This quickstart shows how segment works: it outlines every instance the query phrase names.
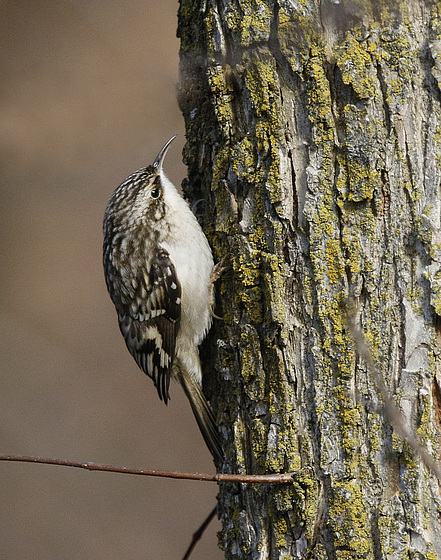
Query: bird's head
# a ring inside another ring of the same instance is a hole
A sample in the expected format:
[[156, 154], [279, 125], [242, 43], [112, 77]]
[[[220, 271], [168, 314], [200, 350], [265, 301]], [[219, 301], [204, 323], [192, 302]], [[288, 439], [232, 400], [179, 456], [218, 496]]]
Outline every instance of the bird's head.
[[165, 176], [163, 170], [163, 164], [168, 148], [176, 136], [172, 136], [162, 148], [152, 164], [133, 173], [114, 191], [106, 210], [104, 221], [104, 231], [105, 235], [112, 233], [135, 230], [139, 227], [145, 228], [147, 224], [154, 224], [159, 222], [164, 215], [167, 209], [165, 198], [165, 191], [172, 185]]

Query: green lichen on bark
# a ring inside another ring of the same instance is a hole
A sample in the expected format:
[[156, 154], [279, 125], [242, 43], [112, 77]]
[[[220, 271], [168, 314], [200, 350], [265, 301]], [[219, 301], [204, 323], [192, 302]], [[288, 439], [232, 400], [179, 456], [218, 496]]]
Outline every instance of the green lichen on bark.
[[[414, 428], [436, 448], [438, 444], [431, 382], [438, 367], [436, 316], [441, 314], [441, 252], [439, 187], [441, 172], [439, 153], [441, 123], [440, 94], [441, 30], [439, 7], [424, 5], [417, 19], [414, 3], [360, 1], [332, 3], [303, 0], [298, 3], [238, 0], [219, 3], [180, 0], [181, 71], [180, 102], [188, 128], [185, 156], [189, 169], [188, 197], [208, 199], [203, 218], [207, 234], [219, 258], [228, 254], [231, 266], [218, 287], [219, 312], [224, 320], [211, 331], [211, 355], [219, 376], [211, 380], [212, 398], [226, 443], [226, 470], [249, 472], [305, 471], [302, 480], [284, 489], [221, 488], [222, 543], [228, 558], [282, 558], [286, 557], [333, 558], [377, 558], [380, 550], [392, 558], [413, 557], [415, 545], [424, 559], [434, 554], [427, 535], [440, 533], [435, 521], [438, 496], [417, 459], [396, 440], [381, 414], [381, 401], [363, 363], [359, 362], [340, 307], [349, 295], [357, 299], [360, 322], [373, 355], [400, 407], [418, 420]], [[414, 536], [393, 541], [391, 531], [397, 530]]]
[[[373, 556], [373, 549], [370, 536], [368, 513], [366, 509], [363, 495], [357, 482], [353, 481], [336, 482], [332, 489], [332, 496], [330, 502], [330, 518], [334, 533], [336, 537], [335, 541], [336, 549], [336, 558], [343, 560], [351, 560], [357, 558], [365, 558]], [[350, 541], [347, 535], [352, 535]]]

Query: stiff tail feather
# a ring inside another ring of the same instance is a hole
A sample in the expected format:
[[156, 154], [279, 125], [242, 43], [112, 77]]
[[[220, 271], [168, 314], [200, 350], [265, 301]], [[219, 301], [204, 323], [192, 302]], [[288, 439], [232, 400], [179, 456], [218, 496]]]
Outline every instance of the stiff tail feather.
[[220, 437], [212, 410], [203, 393], [199, 384], [188, 375], [183, 374], [179, 372], [178, 378], [189, 401], [198, 425], [206, 444], [217, 464], [222, 464], [224, 457]]

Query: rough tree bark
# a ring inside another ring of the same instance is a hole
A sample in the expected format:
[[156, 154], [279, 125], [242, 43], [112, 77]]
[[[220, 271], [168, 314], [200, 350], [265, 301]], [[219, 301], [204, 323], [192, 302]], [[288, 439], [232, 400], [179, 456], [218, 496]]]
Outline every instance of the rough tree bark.
[[181, 82], [178, 95], [188, 131], [185, 156], [190, 178], [184, 187], [190, 200], [204, 199], [196, 206], [218, 259], [228, 255], [231, 267], [218, 284], [216, 313], [224, 319], [215, 323], [205, 348], [206, 391], [214, 407], [225, 444], [225, 471], [245, 473], [299, 472], [292, 486], [221, 485], [218, 507], [223, 526], [219, 541], [228, 559], [366, 559], [441, 558], [440, 491], [438, 483], [382, 417], [380, 400], [364, 363], [358, 358], [342, 317], [341, 304], [350, 295], [357, 301], [358, 320], [395, 401], [417, 434], [437, 458], [440, 452], [440, 392], [441, 240], [440, 227], [441, 113], [441, 5], [417, 0], [407, 2], [372, 0], [181, 0], [178, 32], [181, 38]]

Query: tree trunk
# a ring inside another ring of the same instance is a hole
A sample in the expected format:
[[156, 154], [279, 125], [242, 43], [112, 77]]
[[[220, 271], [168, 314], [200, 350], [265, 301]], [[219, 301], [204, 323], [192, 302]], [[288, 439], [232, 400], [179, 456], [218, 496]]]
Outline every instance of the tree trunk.
[[178, 25], [181, 41], [181, 79], [179, 97], [187, 128], [185, 155], [190, 177], [184, 188], [190, 200], [204, 199], [196, 206], [217, 258], [228, 256], [230, 268], [218, 283], [215, 322], [204, 350], [205, 389], [216, 413], [225, 446], [224, 472], [251, 473], [297, 472], [293, 485], [220, 485], [219, 512], [223, 526], [219, 541], [228, 559], [441, 559], [440, 489], [437, 481], [395, 433], [382, 414], [381, 401], [363, 361], [358, 358], [342, 314], [342, 304], [348, 296], [355, 298], [358, 322], [397, 406], [435, 457], [439, 458], [441, 409], [439, 336], [441, 309], [440, 159], [441, 149], [441, 7], [427, 1], [269, 0], [181, 0]]

